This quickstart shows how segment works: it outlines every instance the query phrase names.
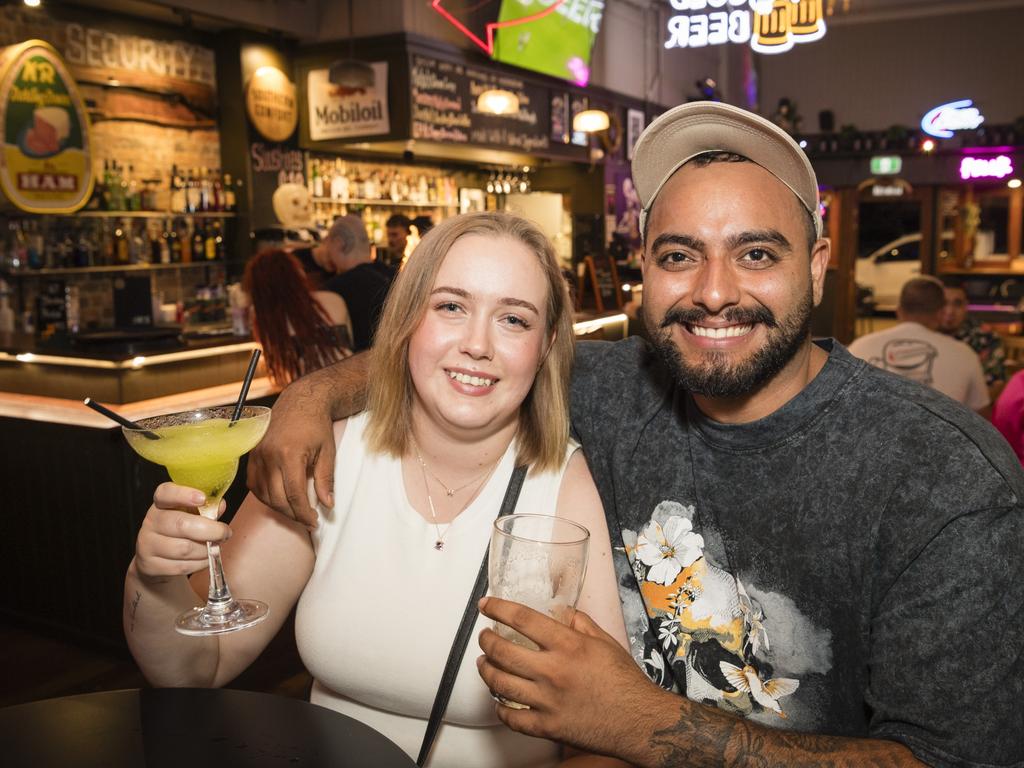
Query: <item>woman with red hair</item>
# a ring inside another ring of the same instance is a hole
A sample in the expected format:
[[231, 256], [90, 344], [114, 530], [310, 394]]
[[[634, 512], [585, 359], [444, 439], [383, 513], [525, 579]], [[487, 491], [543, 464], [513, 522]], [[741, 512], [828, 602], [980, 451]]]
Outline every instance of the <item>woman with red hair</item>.
[[255, 255], [246, 266], [242, 287], [251, 298], [254, 336], [262, 345], [267, 368], [273, 381], [282, 386], [304, 374], [351, 354], [352, 327], [347, 307], [342, 298], [334, 292], [313, 290], [297, 258], [283, 249], [266, 249]]

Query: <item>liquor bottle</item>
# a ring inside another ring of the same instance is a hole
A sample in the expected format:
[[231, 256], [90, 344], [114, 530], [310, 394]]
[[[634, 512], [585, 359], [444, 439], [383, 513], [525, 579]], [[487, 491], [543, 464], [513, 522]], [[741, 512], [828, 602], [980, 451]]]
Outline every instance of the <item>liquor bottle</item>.
[[219, 168], [213, 171], [211, 183], [211, 198], [210, 202], [212, 211], [218, 212], [223, 210], [223, 186], [221, 172]]
[[192, 263], [192, 239], [189, 234], [187, 221], [182, 220], [178, 237], [181, 249], [181, 263]]
[[170, 210], [173, 212], [184, 212], [186, 206], [184, 181], [180, 174], [176, 165], [172, 165], [170, 196]]
[[177, 230], [173, 223], [165, 223], [165, 228], [164, 235], [170, 255], [170, 263], [178, 263], [182, 262], [182, 249], [181, 242], [178, 236]]
[[125, 193], [125, 210], [138, 211], [141, 209], [141, 195], [137, 179], [135, 178], [133, 166], [129, 163], [126, 175], [122, 182]]
[[186, 179], [185, 185], [186, 205], [185, 210], [189, 213], [194, 213], [198, 211], [199, 201], [198, 174], [198, 169], [193, 168]]
[[216, 226], [219, 222], [214, 221], [212, 225], [207, 227], [204, 236], [204, 252], [206, 260], [214, 260], [217, 256], [216, 240], [217, 236], [216, 230]]
[[113, 210], [112, 205], [112, 173], [110, 167], [110, 161], [105, 158], [103, 168], [103, 173], [101, 185], [102, 189], [101, 206], [102, 210]]
[[226, 250], [226, 243], [222, 226], [220, 220], [215, 223], [216, 234], [215, 239], [215, 255], [218, 260], [225, 260], [227, 255]]
[[197, 220], [193, 222], [193, 227], [191, 254], [193, 260], [198, 261], [202, 260], [205, 255], [205, 236], [201, 226], [201, 222]]
[[128, 264], [130, 260], [129, 257], [129, 239], [125, 232], [123, 223], [115, 223], [113, 235], [114, 239], [114, 256], [116, 264]]
[[115, 165], [116, 171], [116, 179], [118, 190], [118, 203], [117, 210], [123, 211], [128, 209], [128, 182], [126, 177], [124, 168], [119, 165]]
[[235, 212], [237, 203], [235, 188], [232, 182], [231, 174], [225, 173], [223, 183], [223, 209], [227, 212]]
[[164, 219], [161, 230], [159, 223], [156, 228], [157, 244], [157, 256], [156, 261], [162, 264], [167, 264], [171, 263], [171, 253], [167, 220]]
[[312, 167], [313, 198], [324, 198], [324, 181], [321, 166], [321, 162], [318, 160], [312, 160]]

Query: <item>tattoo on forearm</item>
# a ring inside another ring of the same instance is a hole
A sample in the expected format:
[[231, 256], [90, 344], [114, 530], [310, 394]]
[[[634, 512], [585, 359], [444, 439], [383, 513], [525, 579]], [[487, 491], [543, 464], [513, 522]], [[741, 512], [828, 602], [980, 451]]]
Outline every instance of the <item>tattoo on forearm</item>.
[[130, 607], [130, 619], [129, 632], [134, 632], [135, 620], [138, 607], [141, 600], [142, 596], [140, 591], [136, 591], [135, 596], [131, 602]]
[[853, 739], [770, 729], [703, 705], [689, 704], [683, 707], [679, 720], [673, 726], [653, 732], [650, 741], [651, 764], [656, 768], [678, 768], [716, 765], [725, 768], [908, 768], [921, 765], [907, 748], [895, 742], [870, 739]]

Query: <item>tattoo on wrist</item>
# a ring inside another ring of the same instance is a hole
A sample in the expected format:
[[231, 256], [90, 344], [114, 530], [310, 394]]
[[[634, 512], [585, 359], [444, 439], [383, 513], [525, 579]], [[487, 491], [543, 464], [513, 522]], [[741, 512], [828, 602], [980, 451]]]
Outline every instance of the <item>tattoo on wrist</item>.
[[921, 765], [903, 744], [884, 740], [846, 738], [771, 729], [745, 720], [705, 705], [688, 702], [682, 707], [679, 720], [670, 727], [652, 732], [649, 743], [652, 767], [659, 768], [712, 765], [733, 768], [752, 766], [759, 768], [907, 768]]

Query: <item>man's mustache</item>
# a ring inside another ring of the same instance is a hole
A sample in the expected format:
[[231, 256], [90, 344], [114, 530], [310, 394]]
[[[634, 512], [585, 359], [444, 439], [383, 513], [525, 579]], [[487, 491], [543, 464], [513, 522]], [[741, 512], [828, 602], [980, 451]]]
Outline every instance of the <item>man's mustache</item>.
[[766, 307], [762, 306], [754, 308], [731, 307], [720, 313], [713, 314], [698, 308], [677, 308], [669, 310], [662, 319], [659, 327], [664, 328], [677, 324], [700, 325], [708, 319], [713, 317], [719, 320], [723, 319], [730, 324], [750, 324], [761, 323], [770, 328], [774, 328], [778, 326], [774, 313]]

